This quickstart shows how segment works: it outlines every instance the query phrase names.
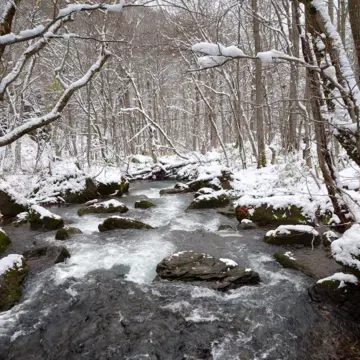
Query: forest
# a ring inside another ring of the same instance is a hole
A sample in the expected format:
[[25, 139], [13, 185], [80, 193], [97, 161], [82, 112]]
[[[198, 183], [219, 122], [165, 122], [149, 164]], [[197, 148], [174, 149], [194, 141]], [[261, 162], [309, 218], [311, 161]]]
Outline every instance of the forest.
[[360, 59], [360, 2], [354, 0], [0, 0], [0, 359], [141, 359], [246, 360], [251, 359], [360, 360]]

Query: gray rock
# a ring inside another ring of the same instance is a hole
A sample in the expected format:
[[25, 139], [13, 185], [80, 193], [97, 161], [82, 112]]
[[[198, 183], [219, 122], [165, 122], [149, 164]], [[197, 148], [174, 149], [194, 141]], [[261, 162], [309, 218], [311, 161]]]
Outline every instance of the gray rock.
[[249, 269], [245, 269], [240, 267], [234, 262], [223, 259], [217, 259], [209, 255], [196, 253], [191, 251], [176, 253], [162, 260], [157, 266], [156, 270], [159, 278], [163, 279], [198, 283], [212, 288], [216, 290], [226, 291], [240, 287], [244, 285], [256, 284], [260, 282], [259, 274]]
[[38, 260], [44, 258], [48, 261], [54, 264], [60, 263], [65, 261], [68, 258], [70, 258], [70, 254], [66, 247], [62, 246], [44, 246], [46, 247], [41, 247], [33, 249], [27, 250], [23, 253], [24, 258], [28, 261], [33, 260]]

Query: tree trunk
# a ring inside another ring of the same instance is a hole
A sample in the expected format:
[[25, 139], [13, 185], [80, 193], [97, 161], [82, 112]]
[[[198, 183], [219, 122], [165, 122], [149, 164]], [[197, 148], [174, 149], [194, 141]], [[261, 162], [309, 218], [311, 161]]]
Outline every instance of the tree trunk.
[[354, 42], [355, 51], [356, 57], [356, 69], [357, 81], [360, 81], [360, 41], [360, 5], [358, 0], [348, 0], [348, 6], [350, 22], [352, 34]]

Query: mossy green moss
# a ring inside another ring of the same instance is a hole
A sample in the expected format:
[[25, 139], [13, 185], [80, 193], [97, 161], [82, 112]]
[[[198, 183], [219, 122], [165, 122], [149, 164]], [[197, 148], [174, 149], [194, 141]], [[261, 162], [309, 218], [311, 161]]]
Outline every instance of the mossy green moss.
[[100, 232], [108, 231], [118, 229], [153, 229], [153, 227], [147, 224], [137, 220], [129, 218], [113, 217], [104, 220], [103, 223], [98, 225], [98, 228]]
[[294, 260], [292, 259], [283, 252], [277, 252], [273, 254], [274, 257], [283, 267], [288, 268], [294, 269], [300, 271], [309, 276], [314, 277], [314, 275], [308, 266], [307, 266], [303, 264], [298, 260]]
[[84, 203], [90, 200], [96, 199], [98, 196], [98, 192], [97, 187], [93, 180], [91, 178], [87, 178], [85, 181], [85, 188], [81, 191], [77, 192], [73, 192], [73, 191], [69, 189], [64, 192], [61, 196], [65, 201], [67, 203], [75, 203], [79, 204]]
[[65, 240], [70, 238], [77, 234], [82, 234], [82, 231], [79, 229], [75, 227], [70, 227], [66, 226], [58, 230], [55, 236], [55, 239], [58, 240]]
[[0, 232], [0, 254], [4, 253], [7, 247], [11, 244], [11, 240], [10, 239], [5, 232], [1, 231]]
[[156, 205], [150, 201], [148, 200], [138, 200], [140, 201], [136, 201], [134, 205], [135, 208], [144, 209], [148, 209], [152, 207], [155, 207]]
[[0, 294], [0, 311], [4, 311], [8, 310], [16, 304], [20, 300], [22, 293], [22, 288], [21, 286], [28, 273], [28, 269], [24, 260], [21, 269], [16, 266], [14, 268], [7, 271], [0, 277], [0, 285], [1, 289]]
[[235, 209], [235, 213], [237, 218], [239, 222], [244, 219], [248, 219], [262, 226], [269, 225], [285, 225], [308, 224], [312, 224], [311, 220], [302, 214], [302, 209], [294, 205], [289, 206], [285, 208], [280, 208], [274, 209], [274, 206], [263, 204], [257, 207], [248, 206], [239, 206]]
[[226, 194], [222, 194], [217, 196], [216, 195], [212, 196], [210, 195], [203, 198], [200, 197], [191, 202], [192, 203], [188, 206], [187, 210], [196, 209], [212, 209], [226, 206], [230, 204], [230, 199]]

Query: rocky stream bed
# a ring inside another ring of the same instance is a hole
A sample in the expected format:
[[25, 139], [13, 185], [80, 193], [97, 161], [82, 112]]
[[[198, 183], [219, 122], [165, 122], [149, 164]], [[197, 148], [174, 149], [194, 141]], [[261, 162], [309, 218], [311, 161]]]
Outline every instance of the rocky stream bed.
[[[32, 231], [26, 226], [5, 228], [12, 242], [6, 253], [22, 253], [37, 246], [64, 245], [72, 256], [64, 262], [52, 265], [41, 260], [29, 262], [29, 274], [25, 282], [22, 301], [10, 310], [0, 313], [0, 360], [52, 360], [159, 359], [164, 360], [199, 359], [230, 360], [281, 359], [316, 360], [359, 359], [359, 328], [346, 314], [321, 302], [311, 302], [307, 289], [314, 283], [314, 279], [295, 270], [283, 268], [273, 257], [273, 253], [284, 249], [263, 242], [265, 229], [234, 230], [239, 222], [219, 214], [214, 210], [186, 210], [193, 198], [193, 194], [158, 195], [161, 189], [173, 186], [173, 181], [156, 182], [132, 182], [130, 194], [120, 200], [130, 209], [126, 215], [145, 222], [155, 229], [98, 231], [98, 226], [110, 214], [77, 214], [80, 206], [51, 207], [51, 211], [61, 216], [66, 225], [78, 227], [82, 232], [62, 242], [55, 239], [55, 231], [43, 232], [39, 230]], [[156, 279], [156, 266], [161, 260], [175, 252], [189, 250], [235, 261], [244, 268], [256, 271], [262, 280], [258, 285], [245, 286], [224, 292], [192, 283]], [[334, 273], [340, 267], [325, 254], [327, 250], [321, 247], [316, 249], [296, 247], [292, 250], [310, 269], [313, 277], [320, 278]], [[154, 205], [148, 209], [134, 208], [134, 203], [147, 197]], [[227, 229], [218, 231], [220, 225]]]

